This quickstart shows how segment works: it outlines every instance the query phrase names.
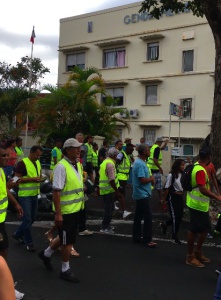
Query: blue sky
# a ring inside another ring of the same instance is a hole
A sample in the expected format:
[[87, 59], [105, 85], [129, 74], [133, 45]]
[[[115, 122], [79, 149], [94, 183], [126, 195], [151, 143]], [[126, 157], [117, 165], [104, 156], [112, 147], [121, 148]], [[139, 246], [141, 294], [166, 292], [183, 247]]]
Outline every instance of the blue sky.
[[59, 22], [60, 19], [99, 10], [127, 4], [137, 2], [136, 0], [97, 0], [93, 1], [89, 0], [77, 1], [63, 0], [58, 6], [55, 2], [44, 0], [38, 0], [35, 5], [34, 3], [27, 0], [21, 0], [19, 1], [11, 0], [2, 1], [1, 6], [0, 31], [0, 62], [6, 62], [15, 65], [17, 61], [20, 61], [20, 58], [27, 55], [31, 56], [31, 45], [30, 38], [33, 25], [35, 26], [35, 31], [36, 37], [34, 47], [34, 57], [42, 58], [41, 59], [44, 65], [50, 69], [51, 73], [44, 78], [43, 84], [50, 84], [55, 85], [57, 82], [58, 56]]

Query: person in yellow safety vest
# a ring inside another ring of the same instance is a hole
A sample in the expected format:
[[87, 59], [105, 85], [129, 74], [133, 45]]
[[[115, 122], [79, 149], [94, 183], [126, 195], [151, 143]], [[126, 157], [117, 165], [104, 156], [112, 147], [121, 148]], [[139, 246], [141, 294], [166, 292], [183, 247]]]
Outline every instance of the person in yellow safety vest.
[[62, 141], [61, 139], [57, 139], [56, 142], [55, 147], [52, 149], [51, 154], [51, 162], [50, 169], [53, 170], [55, 166], [62, 158], [62, 150], [61, 152], [62, 145]]
[[22, 207], [24, 211], [22, 222], [19, 226], [16, 231], [13, 235], [14, 238], [20, 242], [23, 240], [26, 247], [27, 251], [31, 252], [35, 252], [33, 241], [31, 234], [31, 227], [34, 222], [36, 218], [38, 207], [38, 196], [40, 192], [40, 183], [43, 179], [41, 173], [41, 165], [39, 160], [43, 150], [41, 146], [35, 145], [30, 149], [29, 156], [20, 161], [17, 165], [15, 171], [15, 176], [19, 177], [19, 190], [18, 192], [19, 202]]
[[124, 141], [123, 147], [122, 150], [126, 151], [126, 145], [130, 143], [131, 143], [132, 139], [133, 138], [127, 137], [126, 137]]
[[[0, 237], [1, 235], [0, 244], [0, 256], [1, 256], [6, 260], [7, 260], [8, 250], [9, 245], [7, 231], [6, 233], [5, 222], [7, 214], [8, 201], [13, 205], [16, 210], [19, 217], [23, 217], [23, 209], [18, 203], [12, 194], [11, 195], [10, 189], [15, 187], [18, 186], [18, 181], [10, 181], [6, 184], [6, 177], [4, 172], [3, 169], [7, 164], [8, 156], [4, 147], [0, 146]], [[14, 294], [16, 293], [24, 296], [24, 294], [19, 292], [15, 289]], [[13, 284], [13, 288], [14, 290], [14, 286]]]
[[58, 247], [61, 247], [61, 255], [62, 263], [60, 277], [63, 280], [75, 283], [79, 282], [79, 278], [71, 271], [69, 261], [71, 253], [72, 247], [76, 240], [78, 221], [79, 212], [84, 206], [84, 194], [83, 171], [81, 164], [78, 159], [80, 156], [81, 147], [82, 143], [80, 143], [75, 139], [71, 138], [66, 140], [63, 146], [63, 151], [64, 157], [56, 166], [54, 170], [53, 183], [53, 208], [55, 212], [55, 224], [58, 230], [58, 236], [52, 242], [47, 249], [40, 251], [38, 255], [48, 270], [52, 270], [51, 260], [51, 256]]
[[98, 145], [97, 143], [93, 143], [92, 159], [92, 163], [94, 172], [95, 172], [95, 185], [98, 186], [99, 180], [99, 175], [98, 160]]
[[[209, 208], [209, 202], [211, 198], [221, 201], [221, 196], [213, 193], [210, 189], [209, 183], [208, 176], [206, 172], [205, 167], [209, 163], [211, 159], [210, 152], [209, 148], [202, 148], [199, 152], [199, 158], [198, 162], [194, 164], [194, 167], [191, 174], [191, 181], [192, 191], [187, 191], [186, 204], [189, 209], [190, 215], [190, 222], [188, 234], [187, 239], [187, 253], [186, 264], [196, 267], [205, 267], [204, 263], [209, 263], [210, 259], [206, 257], [202, 254], [202, 246], [207, 234], [210, 229]], [[198, 236], [196, 247], [194, 248], [195, 241]]]
[[115, 197], [120, 198], [122, 198], [122, 195], [119, 190], [120, 185], [117, 176], [116, 168], [115, 166], [118, 153], [119, 155], [119, 150], [118, 150], [114, 147], [113, 147], [108, 150], [107, 158], [101, 163], [100, 168], [100, 173], [99, 184], [100, 194], [103, 198], [104, 206], [104, 215], [102, 223], [102, 228], [99, 232], [106, 234], [114, 234], [114, 232], [110, 225], [112, 219], [112, 215], [114, 210], [114, 205]]
[[[85, 200], [84, 208], [80, 210], [78, 220], [78, 234], [81, 236], [89, 236], [93, 235], [93, 231], [89, 230], [86, 226], [87, 214], [87, 201]], [[85, 153], [85, 148], [87, 148], [86, 146], [82, 144], [81, 149], [79, 160], [81, 163], [82, 168], [83, 168]], [[80, 143], [83, 143], [83, 134], [79, 133], [75, 135], [76, 140]], [[84, 182], [87, 180], [88, 176], [87, 172], [83, 171]], [[72, 250], [71, 254], [76, 253], [74, 254], [78, 253]], [[87, 195], [85, 195], [85, 199], [87, 199]]]
[[22, 138], [18, 137], [17, 139], [16, 137], [16, 145], [15, 150], [17, 154], [17, 163], [24, 158], [24, 153], [22, 147]]
[[92, 157], [93, 149], [93, 137], [92, 135], [88, 135], [85, 139], [85, 144], [84, 144], [86, 147], [86, 166], [85, 170], [87, 173], [91, 181], [94, 183], [95, 181], [93, 173]]
[[159, 200], [161, 204], [163, 203], [162, 186], [162, 177], [163, 173], [162, 164], [162, 155], [161, 146], [164, 140], [162, 137], [157, 137], [156, 141], [152, 147], [150, 149], [150, 156], [148, 159], [148, 165], [155, 179], [154, 188], [158, 191], [159, 199]]
[[117, 173], [117, 178], [118, 178], [121, 189], [120, 190], [123, 196], [121, 199], [121, 202], [120, 202], [123, 213], [123, 219], [127, 218], [131, 213], [130, 211], [126, 210], [125, 199], [126, 193], [126, 189], [127, 181], [128, 181], [131, 169], [131, 165], [133, 161], [132, 152], [133, 154], [134, 149], [134, 145], [130, 143], [126, 143], [126, 151], [123, 150], [118, 154], [116, 163]]

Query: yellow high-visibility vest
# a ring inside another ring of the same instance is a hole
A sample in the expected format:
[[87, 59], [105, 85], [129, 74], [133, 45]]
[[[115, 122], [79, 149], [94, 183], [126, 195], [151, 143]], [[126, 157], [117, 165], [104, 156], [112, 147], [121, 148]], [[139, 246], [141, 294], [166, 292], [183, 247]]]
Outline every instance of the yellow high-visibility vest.
[[[18, 196], [22, 197], [29, 196], [37, 196], [40, 192], [40, 183], [34, 182], [31, 182], [27, 183], [20, 183], [19, 186]], [[41, 172], [41, 166], [39, 160], [36, 161], [37, 169], [36, 171], [36, 168], [32, 161], [27, 157], [22, 160], [26, 166], [27, 174], [26, 176], [23, 176], [23, 178], [31, 178], [40, 176]]]
[[7, 213], [8, 201], [7, 191], [6, 184], [6, 179], [4, 171], [1, 167], [0, 170], [0, 223], [3, 223], [5, 221]]
[[201, 170], [202, 170], [205, 172], [206, 178], [206, 188], [209, 189], [209, 179], [206, 170], [201, 166], [196, 163], [192, 171], [191, 178], [191, 184], [193, 188], [193, 190], [187, 192], [186, 202], [187, 206], [193, 209], [198, 210], [204, 212], [208, 212], [209, 208], [209, 201], [210, 201], [209, 197], [202, 194], [199, 189], [196, 182], [196, 173]]
[[115, 183], [118, 189], [119, 186], [119, 182], [117, 176], [115, 164], [110, 158], [107, 158], [101, 163], [100, 168], [100, 174], [99, 183], [100, 195], [110, 194], [111, 193], [115, 192], [115, 191], [110, 184], [110, 183], [106, 174], [106, 165], [109, 163], [113, 164], [115, 169]]
[[[52, 154], [54, 149], [55, 150], [57, 155], [56, 158], [57, 156], [57, 163], [61, 160], [62, 156], [62, 153], [61, 149], [60, 149], [56, 147], [55, 146], [52, 150]], [[50, 169], [53, 170], [55, 166], [54, 159], [53, 160], [53, 156], [51, 153], [51, 162]]]
[[131, 166], [131, 161], [130, 157], [126, 154], [126, 152], [122, 150], [121, 152], [123, 153], [124, 157], [121, 164], [117, 165], [117, 174], [118, 180], [127, 180], [129, 179], [129, 175]]
[[[159, 170], [159, 168], [155, 165], [154, 160], [154, 152], [156, 148], [161, 148], [156, 144], [155, 144], [151, 147], [150, 152], [150, 157], [148, 159], [148, 165], [151, 170]], [[162, 152], [160, 149], [160, 152], [158, 160], [159, 165], [162, 166]]]
[[70, 163], [65, 159], [63, 159], [56, 165], [55, 170], [58, 165], [61, 164], [64, 166], [66, 173], [66, 182], [64, 188], [60, 193], [60, 197], [61, 213], [64, 214], [68, 214], [77, 212], [81, 210], [84, 206], [84, 200], [83, 179], [83, 172], [82, 167], [80, 162], [77, 163], [78, 172], [74, 170]]

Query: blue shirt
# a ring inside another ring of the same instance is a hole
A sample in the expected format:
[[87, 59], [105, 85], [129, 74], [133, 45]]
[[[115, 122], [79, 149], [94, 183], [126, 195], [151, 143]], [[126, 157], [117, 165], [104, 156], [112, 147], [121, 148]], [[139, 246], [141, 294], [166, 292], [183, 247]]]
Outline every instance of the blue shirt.
[[140, 182], [140, 178], [148, 178], [150, 177], [150, 173], [148, 168], [146, 162], [145, 162], [139, 158], [137, 158], [133, 166], [132, 171], [133, 191], [133, 196], [132, 194], [133, 199], [137, 200], [149, 197], [151, 196], [151, 183], [149, 182], [145, 184], [143, 184]]

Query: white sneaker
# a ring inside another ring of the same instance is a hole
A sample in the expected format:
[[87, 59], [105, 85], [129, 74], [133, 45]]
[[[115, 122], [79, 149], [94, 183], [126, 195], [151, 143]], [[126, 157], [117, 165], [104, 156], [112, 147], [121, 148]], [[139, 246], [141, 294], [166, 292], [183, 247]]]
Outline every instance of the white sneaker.
[[119, 209], [119, 208], [116, 203], [115, 201], [114, 204], [114, 210], [118, 211]]
[[132, 214], [133, 213], [125, 210], [123, 213], [123, 219], [127, 218], [128, 216]]
[[81, 232], [79, 232], [79, 235], [82, 236], [86, 236], [93, 235], [93, 231], [87, 230], [87, 229]]
[[15, 289], [15, 294], [16, 300], [18, 300], [23, 299], [23, 298], [25, 294], [20, 292], [19, 291]]
[[101, 229], [100, 232], [104, 234], [114, 234], [114, 231], [111, 229]]

